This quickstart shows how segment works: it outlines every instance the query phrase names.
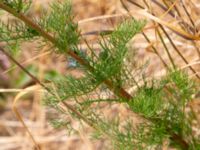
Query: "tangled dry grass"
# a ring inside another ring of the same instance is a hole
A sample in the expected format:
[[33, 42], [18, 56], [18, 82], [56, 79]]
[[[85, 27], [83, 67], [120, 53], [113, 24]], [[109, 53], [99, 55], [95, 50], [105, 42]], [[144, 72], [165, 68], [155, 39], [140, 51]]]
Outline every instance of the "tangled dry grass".
[[[165, 67], [173, 63], [179, 66], [179, 68], [187, 71], [193, 79], [199, 82], [200, 70], [200, 44], [199, 40], [193, 40], [194, 36], [200, 37], [200, 8], [200, 4], [199, 0], [184, 0], [184, 5], [181, 5], [181, 1], [177, 0], [166, 4], [170, 8], [166, 10], [151, 0], [131, 0], [144, 7], [145, 10], [149, 9], [149, 14], [154, 14], [158, 19], [163, 20], [170, 25], [167, 29], [165, 24], [161, 23], [161, 26], [158, 25], [159, 20], [154, 20], [148, 15], [143, 15], [139, 13], [143, 8], [140, 8], [130, 2], [124, 0], [125, 7], [121, 4], [120, 0], [73, 0], [75, 18], [79, 23], [81, 31], [84, 33], [91, 31], [112, 29], [119, 22], [123, 20], [123, 16], [130, 14], [139, 19], [147, 19], [148, 23], [143, 32], [148, 37], [149, 41], [147, 41], [142, 34], [135, 37], [129, 46], [137, 50], [136, 57], [133, 61], [133, 51], [130, 51], [128, 59], [132, 61], [131, 63], [132, 67], [143, 64], [148, 61], [148, 66], [145, 73], [148, 78], [155, 77], [159, 77], [166, 73]], [[74, 122], [74, 128], [77, 128], [77, 134], [67, 137], [65, 129], [55, 129], [49, 124], [48, 120], [56, 114], [42, 105], [42, 96], [39, 88], [33, 87], [28, 96], [19, 99], [17, 107], [20, 111], [27, 126], [30, 130], [34, 138], [40, 146], [41, 150], [80, 150], [84, 149], [91, 150], [99, 150], [104, 149], [105, 141], [94, 141], [90, 139], [91, 129], [88, 127], [80, 130], [78, 122]], [[14, 88], [12, 79], [17, 80], [17, 75], [21, 73], [18, 68], [12, 68], [12, 74], [9, 74], [10, 65], [10, 61], [0, 53], [0, 82], [0, 90], [4, 93], [4, 97], [7, 101], [2, 105], [0, 113], [0, 150], [30, 150], [35, 147], [23, 126], [19, 120], [17, 120], [11, 109], [14, 97], [24, 90]], [[38, 71], [35, 75], [42, 81], [47, 71], [54, 69], [63, 74], [67, 74], [80, 75], [80, 71], [75, 69], [67, 69], [67, 63], [65, 58], [58, 57], [46, 51], [47, 47], [38, 51], [34, 43], [24, 43], [21, 55], [18, 59], [24, 66], [35, 65], [39, 67]], [[29, 16], [40, 16], [43, 8], [48, 9], [48, 3], [53, 0], [35, 0], [30, 12]], [[105, 105], [105, 113], [111, 114], [120, 113], [125, 117], [128, 113], [123, 107], [115, 105], [108, 112]], [[86, 39], [95, 46], [97, 40], [96, 36], [90, 36]], [[31, 87], [33, 84], [31, 80], [27, 79], [26, 83], [22, 88]], [[196, 103], [191, 105], [193, 105], [197, 113], [200, 112], [200, 103]], [[182, 33], [182, 30], [188, 33], [187, 36]], [[195, 98], [200, 100], [198, 94]], [[168, 52], [163, 45], [166, 45]], [[128, 91], [133, 92], [134, 88]], [[167, 36], [173, 40], [171, 42]], [[178, 31], [177, 28], [183, 28]], [[72, 117], [68, 119], [73, 121]], [[126, 8], [131, 12], [127, 12]], [[159, 36], [159, 32], [163, 40]], [[197, 129], [193, 131], [199, 132]], [[169, 28], [171, 27], [178, 27], [176, 28]], [[167, 35], [163, 32], [166, 31]], [[163, 26], [165, 27], [163, 31]]]

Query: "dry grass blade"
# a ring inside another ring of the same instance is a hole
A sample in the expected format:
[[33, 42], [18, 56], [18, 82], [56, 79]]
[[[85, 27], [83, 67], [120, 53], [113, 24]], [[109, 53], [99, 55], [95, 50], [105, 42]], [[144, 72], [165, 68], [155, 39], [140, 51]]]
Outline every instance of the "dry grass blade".
[[142, 15], [162, 25], [168, 28], [173, 31], [177, 34], [183, 37], [188, 40], [200, 40], [200, 37], [197, 35], [193, 35], [189, 33], [188, 33], [180, 28], [178, 28], [171, 24], [165, 21], [164, 21], [157, 17], [152, 15], [152, 14], [149, 13], [145, 11], [142, 10], [137, 12], [139, 13], [137, 14]]
[[194, 62], [193, 62], [181, 67], [181, 69], [186, 69], [184, 68], [190, 67], [195, 65], [199, 65], [200, 63], [200, 61], [196, 61]]
[[22, 89], [0, 89], [0, 93], [14, 93], [26, 91], [29, 92], [31, 90], [27, 89], [28, 90]]
[[[195, 35], [191, 35], [191, 34], [186, 32], [181, 28], [177, 28], [172, 25], [171, 24], [166, 22], [155, 16], [155, 15], [152, 11], [152, 14], [149, 13], [145, 11], [143, 6], [140, 5], [135, 2], [133, 3], [131, 2], [133, 1], [129, 0], [128, 1], [137, 6], [140, 8], [141, 8], [144, 10], [138, 11], [138, 14], [145, 16], [148, 18], [149, 18], [159, 24], [159, 26], [162, 30], [170, 42], [172, 46], [174, 49], [186, 64], [190, 63], [187, 60], [180, 51], [174, 43], [171, 38], [166, 31], [163, 26], [164, 26], [170, 29], [174, 32], [179, 35], [185, 39], [190, 40], [191, 40], [193, 43], [195, 39], [196, 40], [198, 41], [200, 37]], [[200, 79], [200, 76], [196, 73], [195, 69], [194, 69], [190, 66], [189, 65], [190, 70], [195, 74], [198, 79]], [[148, 37], [143, 34], [145, 38], [149, 43]], [[166, 45], [163, 45], [165, 49], [166, 49]], [[161, 7], [162, 6], [159, 2], [159, 6]], [[159, 58], [161, 58], [163, 57], [160, 57], [158, 54]], [[157, 4], [157, 1], [153, 1], [156, 2]], [[128, 10], [127, 10], [127, 11], [131, 12]], [[165, 10], [167, 11], [166, 8]], [[157, 27], [156, 25], [156, 27], [155, 30]], [[127, 9], [126, 7], [125, 9]]]
[[20, 98], [26, 94], [31, 91], [40, 91], [37, 89], [40, 89], [40, 86], [36, 85], [34, 86], [29, 87], [17, 94], [15, 98], [14, 99], [12, 106], [12, 109], [16, 116], [23, 126], [26, 131], [30, 137], [32, 141], [35, 146], [36, 149], [39, 150], [40, 150], [40, 148], [33, 135], [29, 129], [28, 128], [25, 122], [24, 121], [22, 116], [17, 108], [17, 103], [20, 99]]
[[[37, 59], [45, 56], [50, 54], [52, 52], [49, 51], [44, 53], [43, 53], [39, 55], [29, 59], [25, 61], [20, 63], [20, 64], [24, 65], [33, 61]], [[11, 71], [17, 67], [18, 66], [14, 66], [4, 71], [2, 74], [5, 74]]]
[[173, 4], [168, 8], [169, 9], [165, 11], [165, 13], [160, 16], [160, 18], [164, 18], [175, 6], [177, 2], [177, 0], [175, 0]]

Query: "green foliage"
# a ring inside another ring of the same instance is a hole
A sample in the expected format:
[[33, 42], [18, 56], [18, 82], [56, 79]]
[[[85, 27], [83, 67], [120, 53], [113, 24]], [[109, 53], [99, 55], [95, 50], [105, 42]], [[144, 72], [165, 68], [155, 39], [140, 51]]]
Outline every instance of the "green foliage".
[[56, 45], [54, 45], [58, 48], [58, 52], [66, 54], [67, 50], [72, 50], [76, 51], [77, 49], [77, 45], [79, 41], [80, 35], [78, 31], [78, 24], [73, 22], [72, 10], [71, 3], [69, 0], [67, 0], [63, 3], [58, 2], [54, 2], [51, 6], [51, 10], [50, 14], [47, 14], [45, 13], [42, 19], [39, 23], [46, 31], [52, 33], [56, 41]]
[[[152, 124], [150, 128], [151, 132], [150, 133], [155, 135], [150, 137], [148, 135], [145, 142], [147, 144], [151, 137], [155, 137], [161, 140], [159, 136], [164, 137], [162, 136], [170, 138], [171, 134], [179, 135], [185, 139], [187, 139], [191, 145], [189, 146], [193, 146], [193, 142], [197, 139], [193, 139], [192, 136], [191, 122], [186, 117], [185, 106], [186, 108], [186, 102], [191, 98], [194, 93], [195, 89], [195, 85], [190, 81], [189, 82], [188, 76], [184, 73], [175, 70], [175, 71], [170, 72], [161, 82], [156, 84], [161, 85], [158, 89], [158, 86], [153, 86], [147, 87], [146, 85], [140, 88], [133, 99], [128, 103], [131, 109], [135, 112], [139, 113], [147, 118], [151, 119]], [[172, 145], [176, 146], [180, 145], [172, 140]], [[142, 137], [143, 141], [146, 138]], [[152, 140], [149, 144], [154, 142]], [[147, 127], [144, 128], [147, 129]], [[147, 133], [144, 134], [147, 135]], [[155, 143], [158, 144], [160, 143]]]
[[26, 13], [29, 9], [32, 2], [32, 0], [2, 0], [3, 3], [10, 7], [14, 9], [19, 13]]
[[114, 30], [110, 37], [109, 44], [111, 44], [115, 49], [116, 53], [120, 53], [117, 51], [123, 50], [124, 53], [121, 53], [121, 56], [124, 57], [124, 56], [126, 52], [127, 51], [122, 49], [125, 48], [127, 43], [133, 38], [133, 36], [140, 32], [142, 28], [143, 28], [146, 23], [145, 21], [136, 21], [135, 19], [131, 19], [129, 20], [125, 20], [122, 24], [117, 27], [115, 31]]
[[127, 44], [131, 39], [133, 37], [144, 27], [145, 22], [143, 21], [136, 21], [135, 19], [131, 19], [125, 21], [115, 29], [116, 30], [109, 36], [107, 42], [104, 38], [106, 37], [102, 36], [103, 40], [99, 42], [102, 50], [98, 59], [92, 63], [94, 68], [96, 70], [92, 72], [96, 79], [102, 80], [111, 79], [115, 81], [115, 83], [119, 83], [121, 82], [120, 77], [122, 80], [121, 74], [125, 66], [124, 65], [124, 60], [128, 50], [127, 45]]
[[[81, 123], [83, 121], [95, 129], [96, 129], [95, 137], [108, 139], [112, 144], [115, 149], [123, 150], [142, 149], [160, 149], [164, 141], [169, 142], [169, 146], [179, 149], [189, 149], [194, 150], [199, 147], [199, 140], [192, 134], [192, 121], [196, 118], [187, 118], [186, 108], [188, 103], [196, 91], [196, 85], [188, 79], [188, 75], [180, 71], [172, 70], [161, 80], [153, 80], [140, 86], [137, 83], [132, 77], [129, 81], [130, 74], [125, 61], [128, 49], [127, 44], [135, 35], [141, 31], [145, 24], [145, 21], [138, 21], [132, 18], [126, 20], [118, 26], [115, 29], [111, 34], [107, 35], [102, 34], [99, 41], [100, 53], [94, 54], [95, 49], [88, 46], [90, 53], [85, 56], [81, 55], [81, 50], [78, 45], [82, 39], [78, 28], [78, 24], [73, 21], [71, 2], [67, 0], [63, 3], [55, 2], [51, 5], [51, 13], [44, 13], [43, 17], [37, 20], [35, 24], [28, 25], [33, 19], [29, 22], [23, 23], [24, 19], [14, 24], [9, 22], [0, 24], [0, 41], [4, 41], [9, 44], [25, 40], [42, 39], [48, 44], [53, 45], [58, 52], [65, 55], [69, 54], [68, 52], [73, 51], [77, 62], [83, 67], [84, 76], [77, 78], [70, 76], [64, 76], [58, 75], [54, 72], [50, 72], [48, 79], [52, 81], [44, 86], [47, 91], [45, 98], [45, 104], [56, 109], [62, 115], [70, 115]], [[100, 104], [107, 104], [109, 109], [115, 104], [123, 105], [127, 109], [137, 114], [145, 121], [137, 126], [134, 121], [130, 119], [121, 122], [121, 118], [116, 115], [114, 119], [105, 116]], [[23, 13], [27, 10], [22, 0], [1, 1], [9, 7], [13, 9], [18, 13]], [[120, 90], [125, 87], [125, 82], [133, 82], [138, 88], [130, 99], [124, 97]], [[70, 123], [67, 119], [61, 120], [57, 117], [52, 123], [55, 127], [69, 127]], [[69, 109], [66, 110], [59, 106], [60, 102]], [[69, 101], [73, 105], [66, 105]], [[142, 77], [142, 71], [138, 71]], [[17, 17], [16, 13], [12, 14]]]
[[61, 119], [57, 120], [53, 120], [50, 122], [53, 127], [58, 129], [61, 128], [65, 127], [66, 128], [70, 123], [63, 120], [59, 120]]
[[[126, 21], [119, 26], [110, 36], [108, 41], [112, 39], [113, 43], [109, 44], [109, 42], [104, 41], [100, 43], [103, 50], [102, 55], [96, 60], [92, 60], [92, 58], [90, 57], [85, 58], [89, 61], [92, 61], [93, 66], [91, 66], [95, 69], [87, 71], [85, 77], [79, 78], [79, 79], [69, 76], [64, 77], [62, 80], [57, 80], [53, 82], [57, 85], [56, 86], [57, 92], [60, 96], [62, 100], [65, 100], [69, 98], [77, 97], [82, 95], [86, 95], [91, 92], [95, 90], [98, 86], [106, 80], [109, 79], [113, 79], [113, 75], [116, 79], [115, 80], [116, 82], [120, 82], [120, 80], [117, 80], [119, 76], [118, 76], [121, 71], [122, 71], [123, 63], [127, 49], [126, 45], [129, 40], [137, 33], [141, 30], [144, 25], [144, 21], [128, 20], [130, 21]], [[119, 48], [119, 43], [114, 43], [118, 40], [119, 42], [120, 35], [124, 35], [125, 31], [127, 31], [127, 33], [129, 29], [129, 34], [128, 36], [123, 36], [124, 40], [121, 43]], [[51, 102], [47, 102], [50, 100], [56, 102], [57, 98], [53, 98], [51, 95], [50, 98], [46, 102], [51, 104]]]
[[[78, 78], [80, 79], [75, 78], [71, 76], [66, 76], [60, 80], [54, 81], [56, 89], [56, 91], [58, 93], [62, 100], [65, 100], [69, 98], [74, 98], [83, 95], [85, 95], [90, 92], [94, 90], [98, 85], [97, 81], [95, 84], [95, 80], [88, 77]], [[48, 101], [50, 100], [59, 102], [56, 97], [50, 95], [46, 102], [48, 103], [52, 103]], [[56, 92], [55, 91], [51, 91], [54, 92]], [[51, 89], [54, 90], [55, 90], [55, 89]]]
[[8, 20], [8, 23], [3, 23], [5, 22], [0, 21], [0, 31], [1, 33], [0, 38], [0, 42], [4, 41], [5, 42], [15, 41], [22, 40], [29, 40], [34, 38], [32, 37], [38, 36], [38, 33], [32, 29], [26, 26], [24, 23], [20, 22], [12, 22], [11, 24]]
[[195, 90], [194, 86], [195, 86], [194, 82], [189, 79], [187, 74], [185, 73], [183, 73], [179, 71], [176, 70], [174, 71], [168, 75], [168, 76], [164, 82], [168, 82], [173, 84], [168, 88], [168, 89], [175, 98], [179, 100], [177, 102], [183, 106], [185, 106], [185, 105], [191, 98], [192, 94], [196, 93], [195, 92]]
[[6, 24], [2, 22], [0, 22], [0, 33], [1, 31], [0, 39], [1, 43], [3, 40], [4, 42], [15, 41], [21, 39], [25, 40], [28, 39], [32, 39], [35, 35], [34, 33], [33, 35], [33, 31], [32, 33], [29, 28], [22, 23], [20, 22], [9, 23], [9, 22]]
[[24, 23], [17, 20], [18, 21], [11, 21], [9, 18], [7, 23], [6, 23], [1, 20], [0, 21], [0, 42], [6, 42], [7, 44], [7, 49], [13, 54], [17, 54], [17, 53], [19, 50], [21, 42], [27, 41], [29, 40], [33, 40], [37, 38], [38, 38], [39, 35], [38, 32], [31, 28], [25, 25]]
[[131, 109], [135, 112], [140, 113], [146, 117], [147, 118], [157, 117], [158, 113], [162, 110], [164, 105], [164, 101], [162, 99], [163, 95], [164, 96], [161, 89], [159, 88], [153, 87], [153, 84], [152, 87], [149, 87], [145, 86], [138, 90], [136, 96], [129, 102], [128, 103]]

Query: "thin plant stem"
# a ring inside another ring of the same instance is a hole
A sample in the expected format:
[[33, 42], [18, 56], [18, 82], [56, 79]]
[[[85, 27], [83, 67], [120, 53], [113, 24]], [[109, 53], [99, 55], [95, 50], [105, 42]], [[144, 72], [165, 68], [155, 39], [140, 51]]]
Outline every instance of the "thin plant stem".
[[[197, 30], [194, 22], [187, 9], [183, 1], [181, 0], [181, 3], [186, 14], [194, 28], [194, 33], [197, 33]], [[199, 56], [200, 59], [200, 50], [198, 46], [197, 46], [195, 41], [192, 41], [192, 43], [196, 50]], [[181, 18], [181, 15], [180, 16]]]
[[[158, 56], [165, 67], [166, 68], [168, 69], [169, 68], [167, 64], [158, 52], [156, 48], [152, 45], [152, 48], [156, 54]], [[151, 42], [147, 35], [143, 32], [142, 33], [144, 37], [148, 43], [152, 43]]]
[[159, 38], [160, 38], [163, 45], [166, 51], [170, 61], [171, 61], [171, 63], [174, 69], [176, 68], [176, 66], [171, 55], [167, 46], [160, 32], [159, 28], [155, 31], [157, 31]]
[[100, 129], [93, 123], [85, 117], [83, 116], [85, 115], [83, 115], [72, 106], [69, 104], [61, 100], [61, 99], [57, 93], [54, 85], [53, 84], [54, 94], [59, 101], [61, 101], [62, 104], [69, 110], [76, 114], [78, 118], [79, 118], [85, 122], [87, 124], [94, 129], [103, 133], [103, 134], [109, 136], [107, 137], [111, 137], [108, 133]]
[[[175, 50], [186, 64], [190, 64], [189, 63], [187, 60], [182, 54], [174, 43], [171, 38], [168, 34], [164, 28], [165, 27], [160, 26], [163, 31], [168, 39]], [[197, 73], [196, 75], [196, 72], [191, 66], [189, 67], [191, 71], [195, 74], [198, 79], [200, 79], [200, 77]], [[144, 9], [144, 7], [140, 5], [140, 8]], [[154, 0], [152, 0], [156, 2], [158, 1]], [[128, 0], [126, 1], [130, 1], [132, 0]]]
[[26, 68], [25, 68], [16, 60], [7, 52], [1, 47], [0, 46], [0, 51], [3, 53], [12, 61], [23, 71], [32, 79], [38, 84], [43, 87], [47, 90], [49, 88], [46, 88], [44, 84], [40, 82], [37, 78], [28, 71], [27, 70]]
[[[152, 50], [153, 48], [154, 52], [159, 58], [163, 64], [165, 68], [169, 68], [165, 61], [164, 60], [160, 55], [158, 52], [158, 51], [152, 44]], [[144, 9], [144, 7], [137, 3], [133, 1], [129, 0], [126, 0], [129, 2], [142, 9]], [[147, 42], [151, 44], [151, 42], [147, 35], [143, 32], [142, 33], [142, 34], [146, 40]], [[123, 6], [124, 6], [127, 7], [126, 6], [123, 2]], [[127, 11], [129, 12], [130, 11], [126, 8]]]
[[[187, 10], [185, 6], [183, 4], [183, 7], [185, 7], [184, 11], [185, 11], [187, 15], [188, 13], [189, 20], [190, 18], [191, 23], [193, 26], [193, 27], [184, 21], [184, 20], [181, 14], [176, 5], [175, 4], [174, 8], [178, 15], [180, 20], [182, 21], [180, 22], [179, 23], [180, 27], [186, 29], [188, 29], [194, 33], [198, 32], [196, 30], [196, 28], [194, 22], [190, 16]], [[200, 50], [198, 46], [197, 46], [195, 41], [191, 40], [193, 41], [191, 41], [197, 52], [199, 56], [200, 59]], [[155, 0], [152, 0], [152, 1], [164, 10], [167, 10], [167, 8], [166, 8], [161, 4]], [[164, 4], [168, 7], [169, 7], [165, 1]], [[175, 18], [175, 15], [173, 15], [170, 13], [171, 16]]]
[[[170, 42], [174, 49], [179, 55], [186, 64], [190, 64], [189, 63], [186, 58], [185, 58], [177, 47], [174, 43], [173, 41], [164, 28], [164, 27], [161, 26], [161, 28]], [[195, 74], [197, 75], [196, 76], [199, 80], [200, 78], [200, 76], [197, 74], [196, 73], [196, 71], [192, 68], [194, 67], [189, 66], [190, 70]]]
[[[193, 27], [182, 19], [179, 11], [176, 5], [174, 5], [174, 7], [178, 15], [178, 18], [177, 17], [172, 11], [169, 11], [169, 14], [174, 18], [175, 18], [180, 19], [179, 23], [181, 27], [183, 25], [187, 27], [192, 31], [194, 31]], [[169, 8], [167, 8], [161, 4], [161, 3], [156, 0], [152, 0], [152, 2], [156, 4], [158, 6], [165, 11], [169, 10], [167, 9]], [[164, 3], [168, 6], [166, 7], [169, 7], [166, 3]]]
[[186, 14], [190, 21], [193, 27], [196, 28], [195, 25], [195, 24], [187, 9], [183, 1], [182, 0], [180, 1]]

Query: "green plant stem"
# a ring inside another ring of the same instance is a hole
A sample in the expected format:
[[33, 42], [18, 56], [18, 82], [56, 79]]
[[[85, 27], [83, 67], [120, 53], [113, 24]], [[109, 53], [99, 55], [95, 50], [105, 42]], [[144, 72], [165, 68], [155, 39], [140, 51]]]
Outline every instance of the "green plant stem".
[[[6, 11], [23, 21], [26, 25], [37, 31], [41, 36], [48, 40], [53, 44], [55, 45], [56, 43], [55, 39], [36, 24], [34, 23], [24, 15], [15, 11], [15, 10], [4, 4], [2, 3], [4, 2], [0, 2], [0, 8], [1, 8]], [[112, 82], [108, 80], [105, 80], [104, 82], [108, 87], [111, 90], [117, 95], [128, 100], [132, 99], [132, 96], [126, 91], [121, 87], [120, 87], [116, 90], [114, 87]], [[94, 72], [94, 68], [91, 67], [87, 61], [86, 61], [82, 58], [78, 56], [75, 52], [68, 50], [67, 49], [67, 54], [74, 58], [75, 60], [92, 72], [93, 70]]]
[[[43, 37], [48, 40], [53, 44], [55, 44], [56, 43], [54, 38], [43, 30], [36, 24], [34, 23], [25, 16], [22, 14], [16, 12], [16, 11], [2, 3], [1, 1], [0, 4], [0, 8], [12, 14], [21, 20], [28, 26], [34, 29]], [[51, 94], [55, 96], [56, 96], [55, 94], [50, 91], [48, 87], [47, 87], [33, 75], [28, 71], [16, 60], [8, 53], [2, 48], [0, 48], [0, 52], [1, 51], [7, 56], [21, 69], [38, 84], [45, 89]], [[104, 131], [101, 130], [97, 127], [91, 122], [86, 118], [72, 106], [62, 101], [62, 104], [68, 109], [72, 112], [74, 113], [82, 120], [87, 124], [93, 128], [97, 130], [99, 130], [105, 135], [111, 138], [113, 138], [113, 137]], [[87, 62], [72, 51], [67, 51], [67, 53], [81, 64], [91, 71], [94, 71], [94, 68], [91, 67], [88, 62]], [[120, 88], [116, 91], [120, 93], [121, 94], [114, 93], [117, 95], [119, 95], [127, 100], [131, 99], [133, 97], [127, 93], [123, 88]], [[114, 89], [115, 92], [115, 90], [112, 84], [113, 83], [108, 80], [104, 81], [104, 82], [110, 89]], [[141, 119], [141, 116], [140, 117]]]
[[[43, 37], [48, 40], [53, 44], [56, 44], [56, 42], [54, 38], [43, 30], [36, 24], [35, 24], [25, 16], [22, 14], [18, 13], [13, 9], [0, 2], [0, 8], [1, 8], [12, 14], [21, 20], [25, 22], [24, 23], [35, 30]], [[120, 95], [121, 97], [126, 99], [128, 100], [132, 98], [132, 96], [127, 93], [123, 88], [118, 88], [120, 89], [116, 91], [120, 93], [121, 94], [116, 93], [114, 88], [112, 84], [113, 83], [108, 80], [104, 81], [104, 82], [110, 89], [114, 90], [114, 91], [116, 95]], [[81, 64], [85, 66], [88, 70], [93, 71], [94, 71], [94, 68], [93, 68], [89, 65], [87, 61], [86, 61], [80, 57], [75, 53], [72, 51], [67, 51], [67, 53], [75, 59]], [[63, 103], [69, 110], [73, 112], [85, 122], [89, 125], [95, 128], [95, 126], [83, 116], [78, 112], [70, 105], [66, 104], [68, 103], [63, 102]], [[183, 149], [187, 149], [188, 145], [181, 137], [177, 136], [173, 136], [173, 133], [171, 137], [175, 141], [180, 144]], [[37, 79], [31, 74], [27, 74], [39, 84], [46, 89], [49, 89], [44, 85]], [[15, 62], [18, 62], [13, 60], [15, 60], [14, 58], [12, 59], [21, 69], [27, 73], [26, 69], [18, 63]], [[9, 53], [5, 53], [3, 54], [7, 54]], [[105, 131], [103, 133], [107, 134], [105, 132]]]

